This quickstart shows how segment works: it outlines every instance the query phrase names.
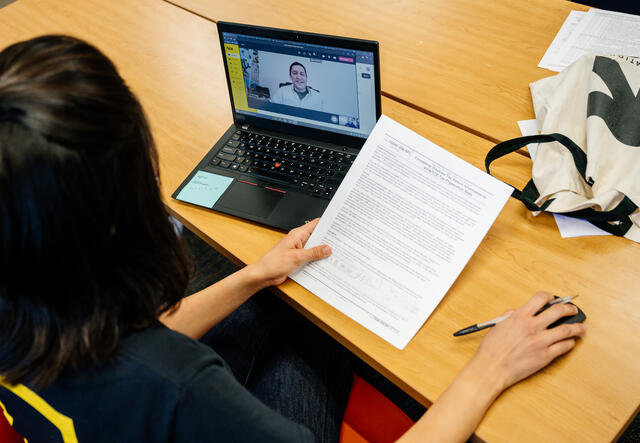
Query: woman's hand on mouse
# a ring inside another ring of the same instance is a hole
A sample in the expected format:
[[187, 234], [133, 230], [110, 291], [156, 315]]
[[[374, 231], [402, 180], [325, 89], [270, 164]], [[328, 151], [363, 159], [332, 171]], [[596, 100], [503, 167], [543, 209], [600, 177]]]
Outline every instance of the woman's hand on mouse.
[[577, 338], [585, 335], [586, 329], [583, 323], [563, 324], [548, 330], [548, 326], [560, 318], [577, 314], [577, 308], [570, 304], [555, 304], [538, 315], [534, 314], [554, 298], [550, 293], [538, 292], [520, 308], [516, 310], [505, 320], [495, 326], [487, 333], [469, 364], [486, 371], [491, 371], [499, 385], [499, 389], [503, 390], [543, 368], [556, 358], [569, 351], [575, 346]]
[[554, 297], [546, 292], [538, 292], [520, 308], [511, 312], [510, 316], [492, 328], [485, 336], [476, 353], [445, 391], [427, 411], [425, 415], [402, 437], [401, 441], [416, 442], [432, 441], [443, 442], [466, 441], [477, 426], [487, 410], [503, 390], [534, 373], [548, 364], [555, 358], [569, 351], [575, 346], [576, 338], [585, 333], [585, 326], [579, 323], [561, 325], [551, 329], [546, 328], [561, 317], [577, 314], [576, 306], [568, 304], [555, 304], [537, 316], [535, 314]]

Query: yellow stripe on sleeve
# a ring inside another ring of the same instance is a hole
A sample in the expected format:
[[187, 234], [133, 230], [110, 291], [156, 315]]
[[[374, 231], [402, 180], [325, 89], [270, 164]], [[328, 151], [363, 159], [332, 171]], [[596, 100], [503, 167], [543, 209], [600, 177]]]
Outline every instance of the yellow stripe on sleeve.
[[[75, 431], [73, 420], [57, 411], [43, 399], [33, 391], [23, 385], [9, 385], [0, 379], [0, 385], [14, 394], [30, 405], [42, 415], [60, 431], [62, 438], [65, 443], [79, 443]], [[8, 413], [5, 407], [0, 403], [9, 423], [13, 424], [13, 419]]]

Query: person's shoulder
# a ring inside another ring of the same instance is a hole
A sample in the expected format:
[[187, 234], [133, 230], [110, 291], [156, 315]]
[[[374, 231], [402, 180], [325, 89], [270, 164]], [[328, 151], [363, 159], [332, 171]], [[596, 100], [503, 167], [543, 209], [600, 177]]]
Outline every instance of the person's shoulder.
[[[68, 371], [40, 394], [49, 405], [67, 417], [71, 417], [78, 432], [84, 435], [86, 441], [168, 441], [168, 436], [174, 433], [178, 414], [185, 397], [193, 399], [193, 392], [205, 391], [192, 406], [205, 409], [217, 404], [218, 409], [222, 407], [220, 397], [205, 395], [215, 391], [216, 386], [226, 386], [234, 383], [234, 379], [221, 357], [207, 346], [169, 329], [160, 324], [148, 328], [128, 334], [120, 343], [116, 352], [107, 361], [82, 371]], [[187, 420], [185, 426], [202, 427], [207, 425]], [[102, 430], [112, 428], [112, 432], [106, 436]], [[184, 439], [175, 441], [202, 441], [206, 440]]]
[[192, 442], [209, 441], [213, 434], [220, 441], [261, 441], [266, 442], [313, 441], [313, 436], [307, 428], [288, 419], [271, 409], [251, 393], [238, 381], [230, 370], [223, 370], [220, 365], [200, 365], [181, 385], [178, 395], [173, 426], [175, 440]]
[[270, 98], [272, 100], [282, 100], [284, 96], [284, 92], [286, 91], [286, 84], [280, 84], [278, 88], [275, 89], [275, 91]]
[[116, 358], [128, 361], [137, 365], [142, 371], [151, 373], [177, 386], [183, 385], [205, 368], [216, 368], [226, 372], [226, 365], [223, 359], [211, 348], [199, 342], [166, 327], [162, 323], [147, 329], [131, 334], [122, 342], [117, 354]]
[[319, 90], [308, 86], [308, 94], [307, 99], [311, 106], [320, 111], [322, 111], [323, 103], [323, 96]]

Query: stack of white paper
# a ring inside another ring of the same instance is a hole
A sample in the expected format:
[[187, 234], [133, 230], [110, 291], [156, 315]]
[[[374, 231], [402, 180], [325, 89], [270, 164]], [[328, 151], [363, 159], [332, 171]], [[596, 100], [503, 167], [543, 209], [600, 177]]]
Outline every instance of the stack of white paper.
[[583, 55], [587, 54], [608, 55], [640, 56], [640, 16], [596, 9], [590, 9], [587, 13], [578, 11], [571, 12], [540, 62], [539, 67], [559, 72]]

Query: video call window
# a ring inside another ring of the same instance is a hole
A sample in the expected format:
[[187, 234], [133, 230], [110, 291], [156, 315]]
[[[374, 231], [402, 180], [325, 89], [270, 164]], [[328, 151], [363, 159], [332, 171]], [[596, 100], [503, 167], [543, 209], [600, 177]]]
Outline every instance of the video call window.
[[[322, 129], [334, 130], [341, 128], [340, 132], [366, 137], [375, 123], [375, 91], [373, 75], [373, 54], [357, 52], [297, 43], [237, 35], [229, 39], [225, 34], [225, 42], [238, 44], [247, 109], [267, 117], [283, 116], [286, 122], [304, 124], [310, 121], [319, 123]], [[367, 128], [361, 128], [361, 111], [370, 114], [371, 118], [367, 118]], [[370, 95], [370, 99], [363, 100], [362, 93]], [[369, 109], [358, 109], [364, 102]], [[362, 64], [358, 64], [358, 56], [362, 59]]]

